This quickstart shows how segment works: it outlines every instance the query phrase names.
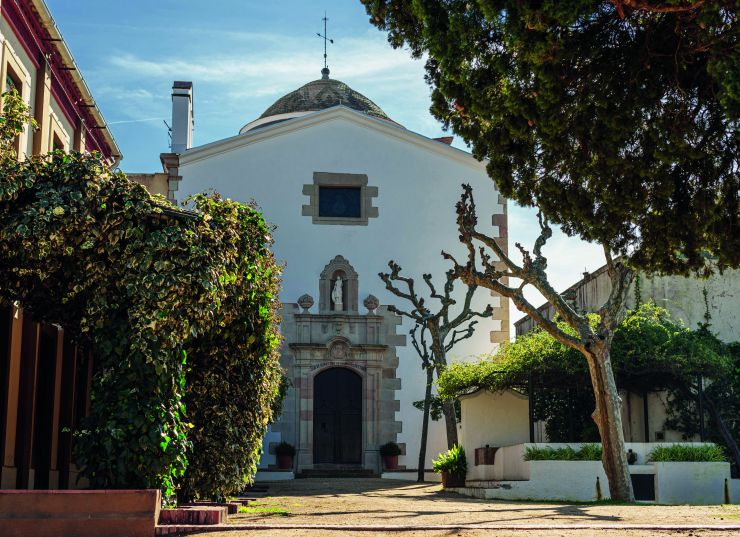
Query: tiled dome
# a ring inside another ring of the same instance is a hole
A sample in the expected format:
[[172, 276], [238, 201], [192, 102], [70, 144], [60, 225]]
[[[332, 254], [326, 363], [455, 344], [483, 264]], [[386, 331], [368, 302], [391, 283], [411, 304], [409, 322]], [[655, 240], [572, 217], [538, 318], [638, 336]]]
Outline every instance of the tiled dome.
[[261, 115], [260, 119], [287, 113], [318, 111], [338, 105], [342, 105], [381, 119], [390, 120], [380, 107], [363, 95], [352, 89], [343, 82], [328, 78], [328, 72], [324, 78], [310, 82], [280, 98]]

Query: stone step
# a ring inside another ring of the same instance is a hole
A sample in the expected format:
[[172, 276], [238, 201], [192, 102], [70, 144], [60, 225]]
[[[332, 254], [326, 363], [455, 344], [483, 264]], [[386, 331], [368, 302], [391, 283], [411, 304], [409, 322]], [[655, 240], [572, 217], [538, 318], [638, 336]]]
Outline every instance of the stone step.
[[303, 469], [300, 473], [296, 474], [296, 478], [300, 479], [311, 478], [376, 478], [380, 476], [371, 469], [353, 468], [315, 468], [313, 469]]

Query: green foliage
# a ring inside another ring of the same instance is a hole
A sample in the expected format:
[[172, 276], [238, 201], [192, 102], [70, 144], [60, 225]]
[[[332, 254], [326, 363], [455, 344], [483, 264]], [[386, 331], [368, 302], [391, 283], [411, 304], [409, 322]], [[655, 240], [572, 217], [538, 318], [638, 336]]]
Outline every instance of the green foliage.
[[652, 450], [648, 456], [648, 462], [728, 462], [723, 450], [720, 446], [711, 444], [696, 446], [684, 445], [661, 446], [657, 446]]
[[[108, 170], [97, 155], [60, 152], [19, 162], [7, 151], [0, 154], [0, 298], [18, 302], [38, 320], [61, 324], [67, 337], [91, 349], [93, 357], [93, 380], [90, 416], [84, 420], [75, 442], [75, 460], [94, 488], [161, 488], [169, 499], [178, 487], [188, 495], [218, 497], [241, 488], [245, 479], [254, 472], [279, 382], [277, 295], [280, 274], [270, 250], [270, 231], [257, 209], [217, 197], [195, 196], [195, 213], [174, 209], [122, 174]], [[2, 135], [13, 136], [26, 119], [18, 119], [21, 108], [11, 96], [5, 96], [4, 125], [17, 125]]]
[[245, 514], [257, 514], [264, 515], [285, 516], [289, 516], [290, 512], [286, 509], [281, 507], [273, 506], [260, 506], [252, 504], [253, 505], [243, 505], [238, 508], [238, 513]]
[[[718, 354], [726, 356], [730, 366], [724, 374], [714, 376], [708, 381], [704, 381], [704, 392], [707, 398], [713, 402], [714, 408], [724, 423], [732, 437], [736, 439], [740, 438], [740, 342], [725, 344], [704, 329], [699, 329], [699, 336], [705, 344], [715, 349]], [[699, 434], [700, 428], [696, 389], [690, 390], [677, 386], [671, 389], [668, 401], [668, 417], [665, 427], [681, 431], [685, 439], [689, 439]], [[712, 412], [707, 412], [709, 419], [706, 423], [705, 431], [706, 439], [725, 446], [726, 440], [720, 433], [716, 417]], [[739, 474], [740, 470], [732, 458], [734, 476]], [[694, 384], [698, 384], [697, 378]]]
[[[579, 352], [563, 345], [541, 329], [536, 329], [526, 335], [518, 338], [513, 342], [503, 344], [495, 356], [475, 363], [456, 363], [449, 365], [439, 378], [438, 384], [439, 394], [444, 397], [454, 397], [480, 389], [486, 389], [493, 391], [519, 387], [527, 383], [531, 373], [540, 374], [544, 377], [550, 376], [554, 379], [570, 376], [579, 377], [587, 370], [587, 365]], [[559, 322], [557, 327], [569, 334], [573, 334], [574, 330], [564, 323]], [[598, 316], [590, 315], [591, 324], [596, 324]]]
[[16, 156], [14, 145], [16, 137], [28, 126], [34, 131], [37, 127], [37, 123], [33, 118], [29, 110], [15, 89], [2, 95], [3, 113], [0, 117], [0, 158], [14, 160]]
[[464, 448], [460, 445], [456, 444], [446, 452], [440, 453], [436, 460], [433, 461], [433, 471], [438, 473], [445, 472], [451, 475], [464, 476], [467, 471], [467, 463]]
[[[535, 330], [502, 347], [495, 356], [476, 363], [459, 363], [450, 365], [440, 377], [438, 385], [441, 396], [454, 397], [480, 389], [495, 391], [507, 389], [525, 390], [531, 378], [535, 387], [535, 419], [546, 421], [546, 432], [553, 441], [598, 441], [598, 435], [589, 416], [595, 405], [587, 365], [579, 353], [561, 344], [541, 329]], [[710, 386], [706, 389], [726, 393], [721, 400], [727, 403], [730, 413], [737, 408], [737, 391], [725, 385], [737, 377], [737, 358], [730, 352], [731, 346], [726, 346], [703, 330], [691, 330], [674, 321], [666, 310], [649, 303], [627, 314], [616, 331], [612, 345], [611, 356], [618, 388], [639, 393], [664, 389], [685, 394], [701, 374]], [[564, 323], [559, 323], [561, 329], [570, 330]], [[596, 323], [598, 318], [592, 315], [591, 322]], [[729, 423], [737, 425], [738, 417]]]
[[[445, 399], [437, 395], [432, 395], [430, 401], [430, 418], [434, 421], [439, 421], [443, 416], [443, 404]], [[460, 403], [459, 399], [454, 399], [453, 405], [456, 421], [459, 422], [461, 414]], [[412, 402], [412, 405], [417, 409], [423, 411], [424, 407], [424, 400], [421, 400]]]
[[550, 446], [539, 447], [533, 446], [528, 446], [525, 451], [524, 456], [525, 461], [555, 460], [560, 461], [601, 461], [602, 457], [602, 447], [597, 444], [585, 444], [578, 451], [569, 446], [558, 448], [554, 448]]
[[295, 456], [296, 450], [294, 446], [284, 441], [276, 446], [275, 451], [276, 455], [281, 456]]
[[384, 457], [389, 456], [396, 456], [401, 455], [401, 450], [399, 446], [394, 442], [389, 442], [380, 446], [379, 451], [380, 455]]
[[293, 385], [292, 380], [282, 371], [277, 395], [273, 401], [272, 408], [272, 417], [270, 423], [276, 422], [282, 414], [284, 401], [288, 391]]
[[736, 0], [696, 2], [698, 8], [675, 13], [625, 9], [622, 17], [613, 0], [577, 0], [561, 1], [521, 0], [362, 0], [373, 24], [386, 32], [393, 47], [407, 46], [415, 57], [426, 57], [427, 82], [432, 86], [432, 114], [472, 145], [475, 157], [489, 159], [488, 172], [504, 195], [526, 206], [538, 206], [550, 221], [560, 224], [566, 233], [611, 246], [611, 250], [629, 256], [634, 265], [652, 272], [681, 273], [706, 268], [704, 254], [711, 251], [721, 267], [740, 265], [740, 235], [738, 231], [738, 139], [735, 133], [740, 115], [740, 55], [737, 40]]

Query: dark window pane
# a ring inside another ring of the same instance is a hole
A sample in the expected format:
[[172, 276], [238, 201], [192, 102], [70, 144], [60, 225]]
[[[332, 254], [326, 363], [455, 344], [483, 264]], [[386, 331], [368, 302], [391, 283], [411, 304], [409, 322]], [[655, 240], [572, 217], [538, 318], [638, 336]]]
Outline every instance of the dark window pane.
[[22, 85], [18, 76], [16, 76], [12, 69], [8, 66], [6, 73], [5, 87], [5, 91], [8, 92], [15, 90], [17, 91], [19, 95], [22, 93]]
[[319, 187], [319, 217], [326, 217], [349, 218], [361, 218], [361, 188], [357, 187]]

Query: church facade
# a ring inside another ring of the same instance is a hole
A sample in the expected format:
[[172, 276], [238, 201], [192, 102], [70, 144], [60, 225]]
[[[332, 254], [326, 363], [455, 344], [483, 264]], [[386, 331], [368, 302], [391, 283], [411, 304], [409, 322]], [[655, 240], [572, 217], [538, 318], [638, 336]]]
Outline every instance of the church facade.
[[[283, 265], [281, 362], [291, 382], [280, 421], [272, 425], [261, 467], [275, 461], [271, 450], [279, 439], [296, 446], [296, 471], [329, 465], [354, 466], [380, 472], [379, 446], [392, 440], [402, 447], [401, 468], [417, 468], [422, 413], [412, 405], [424, 397], [425, 377], [420, 360], [407, 337], [412, 325], [388, 309], [389, 304], [407, 307], [386, 290], [377, 273], [387, 271], [389, 259], [401, 264], [404, 274], [423, 284], [422, 274], [429, 273], [440, 283], [449, 267], [440, 254], [443, 249], [464, 258], [455, 224], [455, 205], [464, 182], [474, 186], [482, 227], [505, 246], [507, 234], [506, 204], [485, 172], [485, 164], [449, 144], [450, 139], [433, 139], [407, 130], [387, 116], [377, 104], [334, 78], [324, 69], [322, 77], [280, 98], [260, 117], [247, 123], [236, 136], [192, 148], [193, 88], [189, 82], [175, 82], [173, 89], [172, 153], [161, 154], [164, 172], [143, 177], [174, 201], [182, 202], [188, 195], [213, 189], [223, 196], [245, 202], [256, 201], [274, 227], [274, 252]], [[473, 302], [476, 308], [494, 307], [494, 317], [480, 321], [473, 337], [457, 345], [450, 354], [451, 360], [464, 360], [492, 352], [499, 343], [509, 339], [508, 301], [480, 289]], [[427, 463], [446, 447], [443, 422], [431, 423]]]

